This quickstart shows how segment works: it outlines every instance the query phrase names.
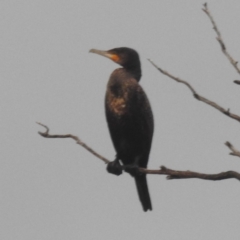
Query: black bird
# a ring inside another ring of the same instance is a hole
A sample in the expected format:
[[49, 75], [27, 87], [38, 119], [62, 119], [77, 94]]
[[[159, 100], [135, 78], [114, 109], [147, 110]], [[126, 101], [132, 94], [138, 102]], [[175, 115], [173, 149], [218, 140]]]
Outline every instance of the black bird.
[[[122, 174], [122, 168], [129, 173], [135, 178], [138, 194], [144, 211], [152, 210], [152, 206], [148, 189], [146, 175], [139, 172], [138, 167], [146, 169], [151, 146], [154, 124], [152, 111], [147, 97], [139, 83], [141, 76], [141, 66], [139, 56], [135, 50], [124, 47], [116, 48], [106, 51], [92, 49], [89, 51], [106, 57], [121, 65], [124, 68], [119, 68], [113, 71], [108, 82], [105, 100], [105, 109], [107, 121], [112, 141], [116, 151], [116, 159], [112, 162], [108, 164], [107, 168], [108, 172], [118, 175]], [[123, 167], [120, 165], [119, 160], [123, 163]]]

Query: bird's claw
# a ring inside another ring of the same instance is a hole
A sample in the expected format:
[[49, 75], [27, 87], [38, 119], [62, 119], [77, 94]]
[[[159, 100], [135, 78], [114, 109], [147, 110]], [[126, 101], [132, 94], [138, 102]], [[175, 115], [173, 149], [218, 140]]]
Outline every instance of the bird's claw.
[[118, 160], [115, 160], [107, 164], [107, 171], [110, 173], [118, 176], [122, 174], [122, 167]]

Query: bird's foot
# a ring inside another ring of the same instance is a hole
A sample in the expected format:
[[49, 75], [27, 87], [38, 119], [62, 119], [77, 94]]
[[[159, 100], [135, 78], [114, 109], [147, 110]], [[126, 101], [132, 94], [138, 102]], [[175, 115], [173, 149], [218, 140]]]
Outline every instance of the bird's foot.
[[130, 164], [132, 165], [124, 165], [124, 170], [130, 174], [130, 175], [135, 176], [139, 176], [143, 174], [139, 171], [139, 167], [135, 164]]
[[121, 164], [120, 164], [118, 159], [115, 160], [107, 164], [107, 170], [108, 172], [118, 176], [122, 174], [122, 168]]

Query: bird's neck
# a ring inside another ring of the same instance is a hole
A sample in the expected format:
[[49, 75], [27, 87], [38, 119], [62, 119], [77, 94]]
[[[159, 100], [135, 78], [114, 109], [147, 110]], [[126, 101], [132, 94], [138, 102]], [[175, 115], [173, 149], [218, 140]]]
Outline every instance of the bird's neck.
[[126, 68], [126, 71], [129, 73], [139, 82], [142, 75], [141, 72], [141, 68], [139, 67], [135, 67], [133, 68]]

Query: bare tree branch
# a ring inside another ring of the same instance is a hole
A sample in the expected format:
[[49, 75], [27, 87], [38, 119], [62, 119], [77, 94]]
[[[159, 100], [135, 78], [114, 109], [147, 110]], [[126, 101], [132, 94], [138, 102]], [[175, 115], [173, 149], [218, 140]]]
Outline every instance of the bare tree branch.
[[240, 151], [237, 150], [231, 143], [227, 141], [225, 144], [232, 152], [228, 153], [231, 155], [235, 156], [240, 157]]
[[42, 137], [49, 138], [71, 138], [76, 141], [76, 143], [80, 145], [88, 151], [107, 164], [107, 163], [111, 162], [110, 161], [99, 154], [91, 148], [86, 144], [80, 140], [77, 136], [71, 134], [59, 135], [55, 135], [49, 134], [49, 128], [45, 125], [41, 123], [38, 122], [36, 123], [44, 127], [47, 130], [44, 132], [38, 132]]
[[[232, 171], [229, 171], [216, 174], [206, 174], [189, 171], [178, 171], [166, 168], [167, 167], [161, 166], [160, 169], [156, 170], [152, 170], [143, 168], [139, 168], [139, 171], [146, 174], [150, 174], [167, 175], [167, 180], [174, 179], [184, 179], [195, 178], [207, 180], [214, 180], [212, 181], [234, 178], [240, 180], [240, 174], [236, 172]], [[71, 134], [59, 135], [55, 135], [49, 134], [49, 128], [45, 125], [41, 123], [38, 122], [36, 123], [42, 126], [47, 130], [44, 132], [38, 132], [42, 137], [49, 138], [71, 138], [77, 142], [77, 144], [81, 145], [83, 147], [95, 156], [107, 164], [107, 163], [111, 162], [109, 160], [99, 154], [82, 141], [76, 136]]]
[[152, 60], [148, 59], [152, 65], [158, 69], [161, 73], [176, 81], [185, 85], [190, 89], [193, 94], [193, 95], [196, 99], [205, 103], [213, 107], [229, 117], [236, 120], [240, 122], [240, 116], [237, 115], [230, 112], [230, 109], [225, 109], [216, 103], [209, 100], [203, 97], [196, 92], [196, 91], [188, 82], [176, 77], [164, 70], [157, 66]]
[[233, 82], [239, 85], [240, 85], [240, 80], [234, 80]]
[[234, 178], [240, 180], [240, 173], [233, 171], [222, 172], [217, 174], [206, 174], [190, 171], [178, 171], [166, 168], [167, 167], [161, 166], [159, 170], [140, 169], [141, 172], [148, 174], [152, 174], [167, 175], [167, 179], [169, 180], [174, 179], [187, 179], [194, 178], [206, 180], [213, 180], [213, 181], [229, 179]]
[[208, 8], [207, 3], [206, 3], [203, 5], [204, 7], [202, 10], [206, 13], [210, 20], [213, 26], [214, 31], [216, 32], [217, 36], [216, 38], [220, 45], [222, 51], [236, 70], [238, 73], [239, 75], [240, 73], [240, 68], [237, 66], [238, 62], [239, 61], [234, 60], [232, 56], [228, 53], [226, 46], [223, 40], [220, 32], [217, 26], [215, 21], [214, 21], [213, 17], [210, 12]]

